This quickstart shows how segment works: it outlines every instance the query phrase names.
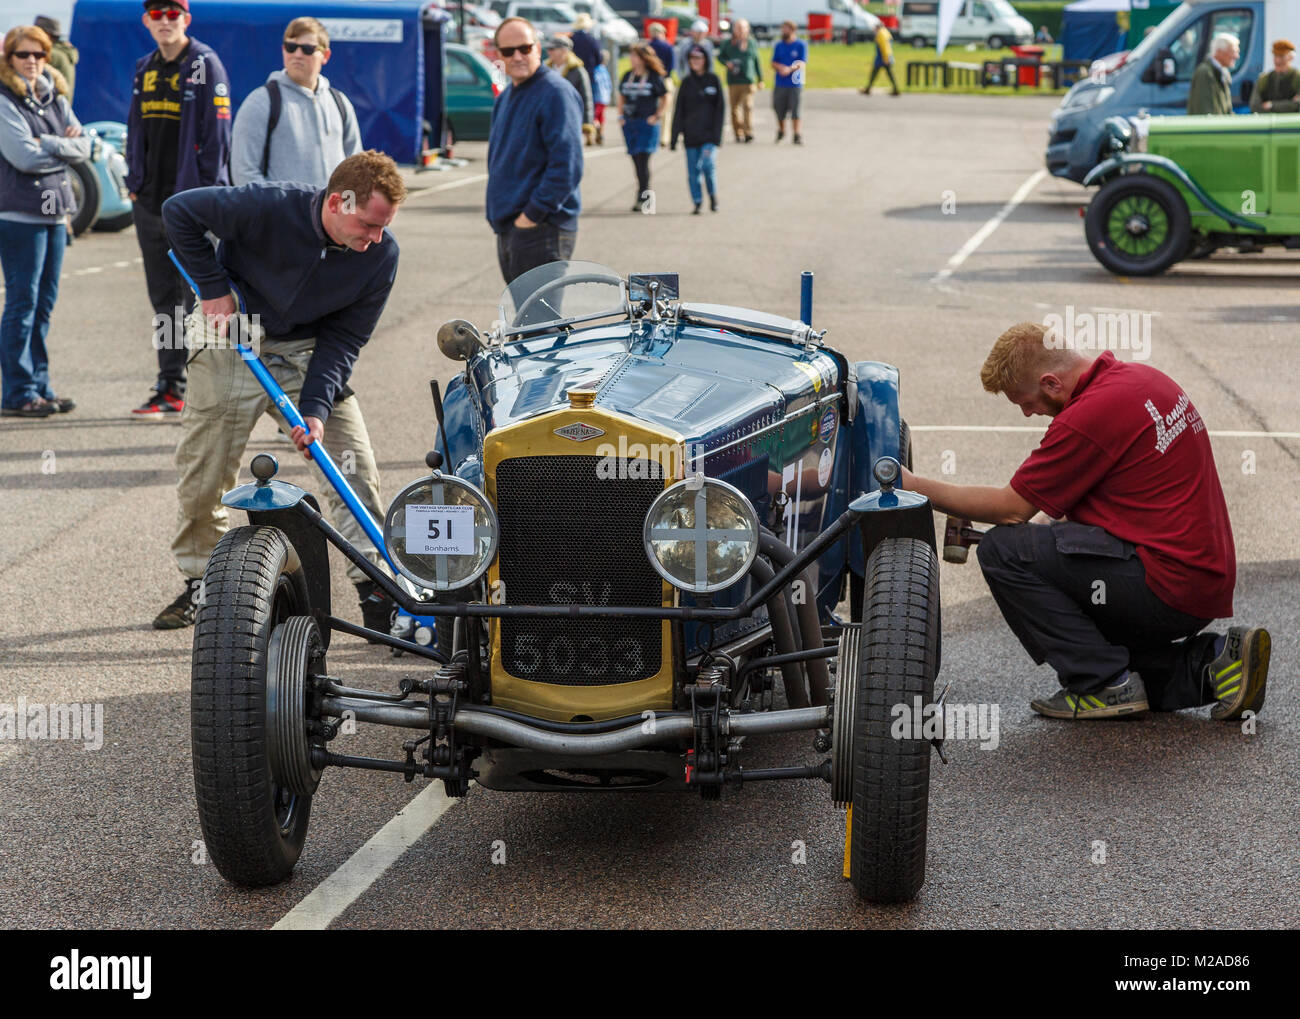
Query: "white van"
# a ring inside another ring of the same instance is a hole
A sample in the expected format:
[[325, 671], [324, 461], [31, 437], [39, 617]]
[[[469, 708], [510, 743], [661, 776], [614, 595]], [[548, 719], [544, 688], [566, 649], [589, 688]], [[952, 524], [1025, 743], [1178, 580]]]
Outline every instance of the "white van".
[[[1032, 44], [1034, 33], [1031, 23], [1018, 14], [1007, 0], [966, 0], [953, 25], [950, 42], [957, 44], [976, 43], [997, 50], [1009, 45]], [[939, 1], [920, 2], [904, 1], [901, 6], [898, 37], [918, 48], [937, 44]]]
[[756, 38], [767, 38], [779, 36], [781, 23], [791, 19], [803, 33], [808, 27], [809, 13], [830, 14], [836, 37], [841, 37], [845, 31], [850, 31], [855, 39], [864, 40], [873, 38], [880, 24], [879, 19], [863, 10], [852, 0], [731, 0], [727, 5], [728, 17], [732, 23], [742, 18], [748, 21]]

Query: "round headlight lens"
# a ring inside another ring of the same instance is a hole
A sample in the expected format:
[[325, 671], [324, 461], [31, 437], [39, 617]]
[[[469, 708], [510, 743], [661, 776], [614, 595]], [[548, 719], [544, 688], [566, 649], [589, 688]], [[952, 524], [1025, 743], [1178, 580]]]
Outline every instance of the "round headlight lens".
[[432, 476], [420, 479], [402, 490], [392, 502], [384, 521], [384, 540], [395, 565], [403, 575], [419, 586], [437, 591], [451, 591], [467, 586], [480, 578], [493, 560], [497, 550], [499, 531], [496, 515], [486, 498], [476, 487], [462, 479], [436, 473]]
[[648, 510], [644, 527], [644, 541], [651, 564], [669, 583], [684, 591], [700, 594], [727, 588], [745, 576], [758, 552], [758, 520], [751, 503], [738, 489], [724, 482], [706, 478], [693, 478], [674, 484], [657, 497]]

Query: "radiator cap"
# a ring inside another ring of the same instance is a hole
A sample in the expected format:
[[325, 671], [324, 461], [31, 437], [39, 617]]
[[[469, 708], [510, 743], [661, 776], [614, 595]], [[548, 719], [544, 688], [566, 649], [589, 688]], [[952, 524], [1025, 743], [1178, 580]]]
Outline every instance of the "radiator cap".
[[595, 402], [597, 395], [597, 390], [593, 389], [572, 389], [567, 391], [570, 407], [573, 409], [590, 409], [594, 407]]

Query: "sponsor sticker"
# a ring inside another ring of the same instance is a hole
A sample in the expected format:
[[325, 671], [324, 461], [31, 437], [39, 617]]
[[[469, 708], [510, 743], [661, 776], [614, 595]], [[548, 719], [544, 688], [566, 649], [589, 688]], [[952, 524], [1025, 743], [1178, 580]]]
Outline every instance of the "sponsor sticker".
[[818, 464], [818, 478], [820, 486], [824, 488], [827, 486], [830, 480], [833, 466], [833, 458], [829, 448], [824, 448], [821, 453]]
[[474, 507], [447, 505], [409, 505], [405, 507], [405, 547], [407, 554], [430, 555], [473, 555], [475, 551]]
[[834, 407], [830, 407], [824, 413], [821, 419], [820, 426], [820, 437], [822, 442], [829, 443], [834, 435], [837, 421], [837, 415]]
[[322, 18], [321, 21], [329, 35], [332, 44], [340, 42], [400, 43], [403, 39], [403, 22], [399, 19], [335, 18]]

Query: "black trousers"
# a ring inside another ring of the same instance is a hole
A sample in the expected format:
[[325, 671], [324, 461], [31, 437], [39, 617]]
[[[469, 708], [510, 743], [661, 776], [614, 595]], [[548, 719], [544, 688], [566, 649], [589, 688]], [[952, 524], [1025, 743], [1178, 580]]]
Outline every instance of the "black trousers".
[[650, 187], [650, 165], [651, 153], [632, 153], [631, 157], [634, 164], [638, 187], [638, 200], [644, 200], [649, 197]]
[[892, 65], [876, 63], [873, 67], [866, 86], [869, 91], [872, 88], [879, 72], [884, 70], [889, 79], [893, 92], [897, 93], [899, 90], [898, 85], [892, 70]]
[[504, 233], [497, 233], [497, 249], [499, 264], [504, 280], [508, 284], [533, 268], [555, 261], [566, 261], [571, 259], [576, 243], [577, 231], [561, 230], [549, 223], [544, 222], [532, 228], [524, 229], [509, 224]]
[[1062, 685], [1074, 693], [1095, 692], [1130, 669], [1141, 674], [1152, 710], [1169, 711], [1214, 703], [1205, 667], [1213, 659], [1216, 634], [1201, 631], [1211, 621], [1190, 616], [1165, 604], [1146, 584], [1145, 569], [1133, 546], [1098, 528], [1064, 521], [1048, 525], [1026, 524], [992, 527], [977, 546], [979, 564], [1005, 620], [1035, 662], [1053, 666]]
[[137, 240], [141, 251], [149, 299], [155, 313], [154, 328], [150, 331], [154, 336], [165, 335], [169, 342], [163, 343], [158, 350], [158, 373], [154, 390], [181, 396], [185, 393], [187, 352], [182, 344], [174, 341], [183, 334], [183, 323], [174, 323], [175, 309], [182, 306], [187, 314], [194, 306], [194, 296], [167, 255], [170, 245], [164, 229], [161, 216], [146, 209], [137, 201], [132, 208]]

